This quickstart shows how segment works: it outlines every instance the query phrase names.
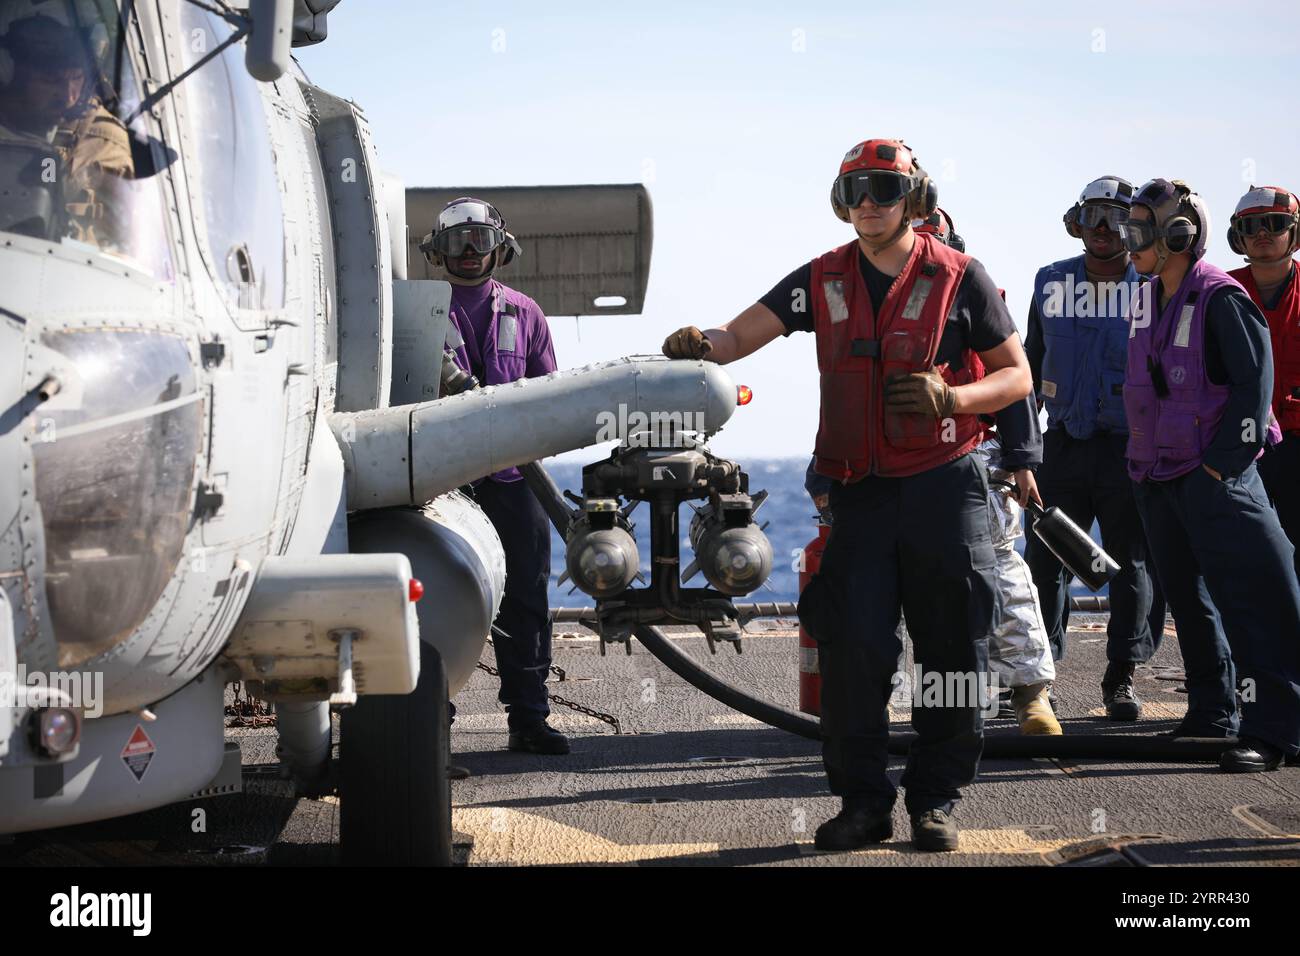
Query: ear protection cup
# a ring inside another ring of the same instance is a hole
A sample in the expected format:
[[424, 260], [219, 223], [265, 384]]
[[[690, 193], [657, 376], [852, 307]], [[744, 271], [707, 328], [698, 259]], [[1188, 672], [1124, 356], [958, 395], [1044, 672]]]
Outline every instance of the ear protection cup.
[[1062, 217], [1065, 228], [1068, 234], [1073, 238], [1079, 239], [1082, 235], [1078, 222], [1078, 215], [1079, 207], [1077, 203], [1070, 207]]
[[1168, 221], [1165, 227], [1164, 242], [1170, 253], [1176, 254], [1188, 251], [1191, 247], [1196, 237], [1197, 227], [1190, 219], [1184, 216], [1178, 216]]
[[508, 264], [521, 254], [521, 248], [518, 242], [514, 236], [506, 231], [506, 241], [496, 250], [500, 255], [499, 266], [504, 266]]
[[1246, 256], [1247, 253], [1244, 245], [1231, 224], [1227, 234], [1228, 243], [1231, 251], [1238, 255]]
[[910, 219], [928, 219], [935, 211], [938, 205], [938, 194], [937, 187], [918, 165], [917, 170], [922, 176], [922, 181], [909, 196], [909, 206], [915, 206], [920, 208], [911, 208], [907, 212]]

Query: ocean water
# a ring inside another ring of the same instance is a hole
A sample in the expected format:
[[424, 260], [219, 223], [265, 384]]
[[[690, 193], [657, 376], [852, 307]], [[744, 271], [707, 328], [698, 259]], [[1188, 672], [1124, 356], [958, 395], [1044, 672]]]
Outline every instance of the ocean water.
[[[760, 524], [767, 523], [766, 533], [773, 544], [774, 561], [773, 572], [765, 587], [736, 601], [798, 601], [798, 565], [799, 551], [817, 537], [816, 510], [803, 487], [808, 458], [747, 459], [741, 463], [749, 476], [750, 494], [766, 488], [770, 495], [756, 516]], [[564, 569], [564, 542], [552, 531], [552, 573], [550, 581], [550, 606], [555, 607], [591, 606], [594, 600], [567, 582], [561, 588], [555, 583]], [[641, 569], [649, 580], [649, 506], [643, 503], [630, 517], [639, 547]], [[581, 464], [548, 464], [547, 469], [562, 490], [581, 491]], [[687, 534], [691, 512], [688, 505], [682, 504], [679, 520], [683, 568], [693, 557]], [[1070, 590], [1075, 594], [1092, 593], [1076, 582]], [[687, 585], [697, 587], [705, 584], [702, 574]], [[1023, 553], [1024, 536], [1017, 543], [1017, 549]], [[1094, 540], [1100, 540], [1095, 524], [1092, 530]]]

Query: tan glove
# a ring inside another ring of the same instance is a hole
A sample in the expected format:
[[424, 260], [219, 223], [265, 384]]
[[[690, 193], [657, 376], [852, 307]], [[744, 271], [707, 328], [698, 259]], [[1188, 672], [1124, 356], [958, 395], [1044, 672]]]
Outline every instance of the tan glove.
[[706, 336], [697, 327], [689, 326], [678, 330], [667, 337], [663, 344], [662, 351], [665, 356], [676, 359], [703, 359], [712, 349], [712, 344]]
[[902, 414], [918, 414], [940, 419], [952, 416], [956, 401], [955, 391], [945, 382], [937, 371], [932, 369], [927, 371], [896, 376], [888, 380], [885, 387], [885, 401], [889, 411]]

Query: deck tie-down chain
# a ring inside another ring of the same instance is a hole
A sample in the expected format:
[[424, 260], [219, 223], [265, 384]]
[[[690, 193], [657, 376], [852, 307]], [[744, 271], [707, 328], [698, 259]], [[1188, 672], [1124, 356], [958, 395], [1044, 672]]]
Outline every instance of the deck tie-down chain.
[[242, 682], [233, 682], [234, 701], [224, 707], [224, 714], [227, 719], [226, 728], [247, 727], [262, 727], [276, 724], [276, 716], [271, 711], [267, 703], [256, 697], [243, 695]]
[[[613, 726], [615, 735], [621, 735], [621, 726], [618, 718], [610, 714], [601, 712], [569, 700], [557, 694], [548, 693], [548, 699], [554, 703]], [[500, 673], [497, 669], [479, 660], [476, 666], [495, 677], [499, 677]], [[559, 681], [564, 681], [568, 678], [564, 670], [552, 664], [548, 670], [557, 674]], [[487, 642], [490, 646], [493, 642], [490, 637]]]

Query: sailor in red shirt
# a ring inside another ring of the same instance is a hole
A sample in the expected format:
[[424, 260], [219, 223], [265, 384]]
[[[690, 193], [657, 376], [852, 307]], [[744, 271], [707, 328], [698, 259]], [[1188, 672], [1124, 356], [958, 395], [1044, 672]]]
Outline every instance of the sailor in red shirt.
[[818, 642], [823, 682], [823, 755], [831, 791], [842, 799], [842, 811], [816, 831], [818, 849], [847, 850], [890, 838], [895, 788], [887, 776], [888, 706], [901, 647], [895, 631], [901, 610], [914, 643], [916, 664], [912, 723], [918, 733], [902, 780], [916, 847], [925, 850], [956, 850], [959, 834], [950, 814], [963, 786], [973, 781], [982, 744], [981, 701], [995, 598], [985, 467], [972, 452], [984, 433], [978, 415], [994, 413], [1029, 395], [1033, 382], [1016, 330], [996, 287], [977, 261], [911, 228], [935, 210], [938, 192], [903, 142], [876, 138], [857, 145], [845, 156], [832, 189], [833, 211], [856, 231], [855, 240], [810, 261], [721, 329], [682, 328], [663, 343], [667, 356], [730, 363], [795, 330], [815, 333], [821, 384], [821, 413], [815, 453], [815, 470], [834, 480], [829, 500], [835, 519], [820, 569], [799, 601], [801, 621]]
[[1282, 429], [1282, 443], [1267, 447], [1257, 466], [1267, 492], [1276, 509], [1283, 530], [1297, 550], [1296, 567], [1300, 576], [1300, 286], [1293, 257], [1300, 244], [1300, 202], [1294, 194], [1280, 187], [1252, 187], [1239, 201], [1231, 219], [1228, 237], [1232, 250], [1246, 258], [1249, 265], [1227, 273], [1241, 283], [1268, 321], [1273, 354], [1274, 378], [1272, 409]]

